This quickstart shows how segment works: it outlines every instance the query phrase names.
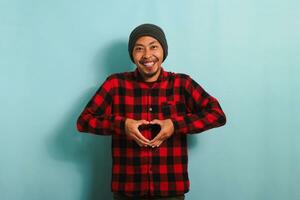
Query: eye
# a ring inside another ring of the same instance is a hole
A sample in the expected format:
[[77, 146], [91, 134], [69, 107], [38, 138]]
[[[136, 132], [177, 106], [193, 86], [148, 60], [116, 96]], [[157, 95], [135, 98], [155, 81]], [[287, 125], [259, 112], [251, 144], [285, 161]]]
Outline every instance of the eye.
[[158, 45], [153, 45], [152, 44], [151, 49], [155, 49], [153, 50], [158, 49]]
[[141, 47], [135, 47], [134, 50], [137, 51], [142, 51], [144, 49]]

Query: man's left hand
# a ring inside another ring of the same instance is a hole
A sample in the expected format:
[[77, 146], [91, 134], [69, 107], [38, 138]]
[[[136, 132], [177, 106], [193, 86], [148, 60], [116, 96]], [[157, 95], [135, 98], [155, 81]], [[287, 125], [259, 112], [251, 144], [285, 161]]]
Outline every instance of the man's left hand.
[[155, 124], [160, 125], [161, 129], [159, 133], [157, 134], [155, 138], [154, 138], [150, 141], [149, 146], [153, 147], [159, 147], [162, 143], [163, 142], [171, 136], [173, 135], [174, 131], [174, 127], [173, 123], [171, 119], [161, 120], [155, 119], [150, 122], [150, 124]]

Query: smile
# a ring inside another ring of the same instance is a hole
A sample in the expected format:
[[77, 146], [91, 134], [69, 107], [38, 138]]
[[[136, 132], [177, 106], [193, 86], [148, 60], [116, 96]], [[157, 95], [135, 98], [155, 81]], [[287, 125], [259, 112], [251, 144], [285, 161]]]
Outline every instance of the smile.
[[155, 62], [143, 62], [142, 64], [147, 67], [151, 67], [154, 66]]

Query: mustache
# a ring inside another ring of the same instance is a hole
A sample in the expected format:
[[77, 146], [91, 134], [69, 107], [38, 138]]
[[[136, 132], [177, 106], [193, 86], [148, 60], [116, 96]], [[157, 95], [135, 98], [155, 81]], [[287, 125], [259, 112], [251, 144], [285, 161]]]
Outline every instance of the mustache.
[[140, 63], [151, 62], [157, 62], [159, 59], [156, 57], [153, 56], [149, 58], [142, 58], [140, 61]]

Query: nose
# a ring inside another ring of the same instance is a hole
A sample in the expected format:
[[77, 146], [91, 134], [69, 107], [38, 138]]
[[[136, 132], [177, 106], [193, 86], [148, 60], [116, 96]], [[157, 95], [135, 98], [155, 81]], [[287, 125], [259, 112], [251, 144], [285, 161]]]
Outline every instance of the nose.
[[151, 54], [149, 49], [145, 49], [144, 53], [143, 58], [147, 58], [146, 59], [151, 57]]

